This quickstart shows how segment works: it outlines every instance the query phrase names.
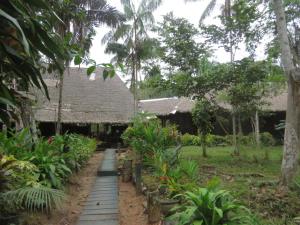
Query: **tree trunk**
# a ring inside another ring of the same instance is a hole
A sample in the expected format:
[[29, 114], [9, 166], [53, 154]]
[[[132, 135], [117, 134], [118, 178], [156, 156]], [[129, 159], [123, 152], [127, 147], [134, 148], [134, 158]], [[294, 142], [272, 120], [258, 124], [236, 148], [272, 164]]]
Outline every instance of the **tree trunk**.
[[236, 125], [236, 115], [237, 114], [233, 113], [232, 118], [232, 123], [233, 137], [234, 153], [234, 155], [239, 155], [239, 151], [237, 138]]
[[63, 89], [63, 85], [64, 77], [63, 73], [61, 74], [59, 74], [59, 91], [58, 104], [57, 119], [56, 130], [56, 134], [59, 135], [61, 134], [61, 126], [62, 110], [62, 105]]
[[254, 125], [255, 131], [255, 136], [256, 144], [257, 148], [260, 148], [260, 132], [259, 119], [259, 115], [257, 110], [255, 113], [255, 121]]
[[282, 0], [273, 0], [275, 14], [279, 41], [281, 49], [281, 59], [284, 69], [286, 75], [288, 80], [288, 89], [287, 104], [286, 119], [284, 141], [284, 147], [282, 163], [281, 170], [281, 177], [280, 184], [285, 187], [291, 183], [297, 171], [298, 152], [300, 147], [299, 137], [300, 133], [300, 102], [299, 83], [296, 82], [299, 81], [299, 75], [293, 62], [293, 58], [290, 47], [289, 43], [287, 25], [285, 15], [284, 8]]
[[206, 159], [207, 155], [207, 150], [206, 146], [207, 148], [206, 143], [206, 135], [201, 135], [202, 137], [202, 153], [203, 157], [205, 157]]
[[32, 137], [34, 143], [37, 142], [38, 138], [36, 125], [33, 110], [32, 112], [31, 100], [27, 99], [23, 99], [20, 105], [21, 119], [22, 126], [25, 128], [28, 128], [31, 133]]
[[287, 107], [285, 128], [284, 143], [284, 147], [282, 163], [281, 170], [281, 185], [286, 186], [291, 183], [297, 171], [298, 158], [300, 145], [299, 139], [300, 125], [300, 112], [299, 108], [300, 104], [299, 85], [294, 82], [292, 77], [290, 75], [288, 83], [288, 94]]
[[134, 57], [133, 63], [134, 65], [133, 69], [134, 83], [134, 94], [133, 92], [134, 98], [134, 114], [135, 116], [138, 112], [138, 102], [137, 87], [138, 77], [137, 73], [138, 69], [137, 49], [137, 34], [136, 23], [136, 19], [134, 19], [134, 49], [133, 53], [134, 53], [133, 57]]
[[238, 116], [238, 132], [239, 136], [243, 136], [243, 134], [242, 123], [240, 113]]

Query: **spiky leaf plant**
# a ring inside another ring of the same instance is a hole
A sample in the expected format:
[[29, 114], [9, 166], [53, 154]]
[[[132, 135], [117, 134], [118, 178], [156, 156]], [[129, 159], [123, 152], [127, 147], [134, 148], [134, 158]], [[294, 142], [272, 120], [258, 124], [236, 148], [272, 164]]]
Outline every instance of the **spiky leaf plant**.
[[40, 211], [45, 212], [49, 212], [56, 208], [60, 208], [65, 198], [65, 195], [63, 191], [57, 190], [42, 186], [36, 187], [29, 187], [21, 188], [16, 190], [10, 191], [0, 194], [0, 198], [3, 203], [8, 205], [10, 209], [23, 209], [27, 211], [33, 212]]

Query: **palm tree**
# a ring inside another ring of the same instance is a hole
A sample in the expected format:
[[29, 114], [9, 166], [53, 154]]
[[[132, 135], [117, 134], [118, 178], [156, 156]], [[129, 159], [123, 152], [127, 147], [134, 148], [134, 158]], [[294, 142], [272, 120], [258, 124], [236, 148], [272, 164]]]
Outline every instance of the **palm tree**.
[[[63, 6], [58, 13], [63, 22], [57, 26], [57, 30], [60, 35], [64, 38], [72, 29], [73, 36], [71, 40], [67, 44], [67, 48], [75, 44], [80, 50], [81, 56], [86, 56], [89, 52], [90, 46], [91, 48], [92, 38], [95, 34], [95, 27], [105, 24], [111, 27], [116, 27], [120, 22], [124, 20], [123, 15], [113, 7], [107, 4], [106, 0], [96, 0], [92, 1], [88, 0], [66, 0], [63, 2]], [[57, 120], [56, 133], [60, 135], [61, 129], [62, 101], [63, 83], [63, 73], [59, 77], [60, 82], [59, 85], [59, 96], [58, 105]], [[72, 58], [69, 59], [61, 63], [68, 66], [68, 65]]]
[[[107, 33], [103, 38], [102, 42], [107, 44], [106, 52], [108, 52], [116, 54], [115, 60], [120, 62], [124, 62], [130, 68], [131, 74], [131, 89], [134, 95], [134, 112], [137, 113], [137, 89], [138, 71], [139, 71], [142, 58], [142, 52], [146, 53], [143, 49], [147, 43], [148, 36], [147, 32], [152, 25], [155, 21], [153, 13], [159, 6], [163, 0], [142, 0], [138, 6], [134, 5], [133, 0], [121, 0], [124, 10], [126, 21], [119, 26], [115, 29]], [[120, 40], [123, 43], [119, 43]]]

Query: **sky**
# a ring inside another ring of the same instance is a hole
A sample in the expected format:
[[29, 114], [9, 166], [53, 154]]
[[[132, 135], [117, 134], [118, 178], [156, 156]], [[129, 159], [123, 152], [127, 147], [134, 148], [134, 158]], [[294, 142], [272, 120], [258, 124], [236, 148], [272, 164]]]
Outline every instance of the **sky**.
[[[199, 0], [195, 2], [189, 2], [187, 3], [183, 0], [163, 0], [162, 4], [154, 13], [155, 18], [157, 22], [161, 22], [164, 15], [172, 11], [176, 17], [182, 17], [187, 19], [197, 27], [199, 22], [200, 17], [203, 11], [206, 7], [209, 1], [210, 0]], [[98, 63], [109, 63], [112, 56], [104, 53], [105, 46], [102, 45], [101, 42], [102, 37], [108, 32], [110, 28], [106, 27], [101, 27], [96, 29], [97, 33], [93, 41], [93, 45], [90, 52], [90, 57]], [[213, 59], [214, 60], [220, 62], [228, 62], [230, 59], [229, 53], [225, 52], [222, 48], [218, 48], [218, 46], [214, 46], [215, 53]], [[207, 25], [208, 24], [216, 23], [218, 21], [215, 18], [219, 13], [220, 8], [223, 0], [219, 0], [216, 7], [211, 16], [204, 21]], [[236, 52], [235, 60], [238, 60], [248, 56], [242, 45], [241, 49]], [[122, 6], [119, 0], [106, 0], [110, 5], [115, 7], [122, 12]], [[259, 47], [256, 53], [259, 59], [264, 58], [264, 51], [263, 47]], [[134, 0], [138, 3], [140, 0]]]

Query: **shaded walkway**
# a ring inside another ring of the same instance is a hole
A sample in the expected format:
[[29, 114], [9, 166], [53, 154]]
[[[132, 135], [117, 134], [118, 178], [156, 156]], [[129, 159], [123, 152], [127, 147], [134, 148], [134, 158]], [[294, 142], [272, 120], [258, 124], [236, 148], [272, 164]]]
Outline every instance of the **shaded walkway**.
[[104, 157], [100, 168], [98, 171], [98, 176], [90, 193], [80, 217], [77, 225], [119, 225], [118, 195], [118, 181], [116, 165], [116, 149], [107, 149], [104, 154]]

